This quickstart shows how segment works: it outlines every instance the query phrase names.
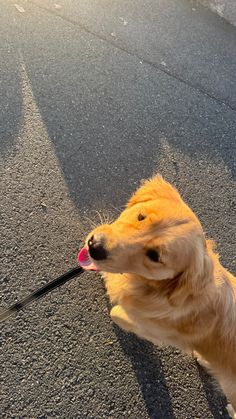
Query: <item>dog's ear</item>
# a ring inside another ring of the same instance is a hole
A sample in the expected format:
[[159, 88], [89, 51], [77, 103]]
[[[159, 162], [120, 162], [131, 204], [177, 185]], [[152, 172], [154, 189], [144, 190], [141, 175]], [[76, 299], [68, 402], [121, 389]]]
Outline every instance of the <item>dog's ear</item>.
[[150, 179], [141, 182], [141, 185], [128, 202], [127, 207], [129, 208], [138, 203], [145, 202], [152, 200], [161, 199], [173, 200], [176, 202], [182, 200], [177, 190], [170, 184], [163, 179], [161, 175], [156, 175]]
[[181, 275], [178, 280], [178, 285], [173, 293], [169, 298], [169, 303], [173, 306], [180, 306], [185, 303], [186, 299], [193, 298], [197, 295], [199, 295], [203, 292], [206, 292], [206, 288], [208, 284], [210, 284], [213, 278], [213, 272], [214, 266], [211, 258], [208, 251], [208, 243], [205, 242], [203, 247], [199, 242], [199, 245], [194, 245], [189, 242], [188, 250], [186, 253], [186, 258], [188, 259], [188, 263], [185, 270]]

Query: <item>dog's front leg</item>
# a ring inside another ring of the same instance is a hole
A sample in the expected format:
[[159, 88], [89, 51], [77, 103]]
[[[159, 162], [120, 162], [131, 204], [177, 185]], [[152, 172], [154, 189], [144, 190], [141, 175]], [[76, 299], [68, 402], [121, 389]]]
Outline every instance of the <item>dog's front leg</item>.
[[133, 322], [130, 318], [126, 312], [120, 305], [117, 305], [113, 307], [110, 312], [110, 315], [112, 319], [118, 326], [126, 331], [131, 332], [135, 332], [135, 326]]
[[210, 363], [203, 358], [198, 352], [194, 350], [195, 351], [192, 351], [193, 358], [200, 364], [198, 365], [200, 365], [207, 370], [210, 370]]
[[229, 415], [232, 419], [236, 419], [236, 413], [232, 405], [230, 404], [227, 405], [227, 410], [229, 414]]
[[110, 315], [112, 319], [119, 327], [128, 332], [130, 332], [134, 333], [139, 337], [142, 339], [148, 340], [156, 345], [161, 345], [162, 341], [155, 335], [148, 334], [139, 319], [139, 323], [134, 323], [134, 322], [129, 316], [122, 306], [118, 305], [115, 305], [112, 309], [110, 313]]

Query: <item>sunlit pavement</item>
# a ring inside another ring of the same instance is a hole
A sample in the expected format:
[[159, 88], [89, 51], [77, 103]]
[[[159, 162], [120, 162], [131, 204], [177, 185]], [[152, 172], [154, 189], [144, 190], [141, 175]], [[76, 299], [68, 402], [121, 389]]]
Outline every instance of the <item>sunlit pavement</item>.
[[[158, 171], [177, 186], [187, 201], [199, 215], [208, 236], [215, 239], [224, 265], [235, 272], [234, 244], [236, 125], [236, 29], [191, 0], [114, 1], [102, 0], [32, 1], [0, 1], [0, 60], [1, 244], [1, 309], [23, 297], [43, 283], [76, 265], [76, 254], [93, 222], [100, 222], [97, 210], [104, 216], [114, 217], [141, 180]], [[1, 378], [0, 401], [1, 418], [124, 418], [193, 419], [228, 418], [225, 408], [226, 401], [209, 377], [194, 361], [170, 348], [159, 349], [115, 328], [109, 318], [109, 307], [100, 276], [86, 273], [1, 325], [0, 374]]]

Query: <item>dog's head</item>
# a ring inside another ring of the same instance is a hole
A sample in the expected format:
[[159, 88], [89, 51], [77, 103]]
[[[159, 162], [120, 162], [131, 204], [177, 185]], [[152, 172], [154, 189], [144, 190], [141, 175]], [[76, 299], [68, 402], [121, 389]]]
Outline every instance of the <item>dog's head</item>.
[[176, 189], [163, 180], [162, 176], [155, 176], [149, 180], [145, 181], [130, 199], [125, 209], [113, 223], [101, 225], [93, 230], [88, 236], [83, 254], [80, 258], [81, 265], [89, 269], [93, 268], [106, 272], [135, 274], [150, 280], [162, 280], [174, 278], [185, 272], [191, 273], [197, 271], [200, 275], [204, 268], [204, 260], [206, 252], [206, 243], [200, 222], [188, 206], [184, 203]]

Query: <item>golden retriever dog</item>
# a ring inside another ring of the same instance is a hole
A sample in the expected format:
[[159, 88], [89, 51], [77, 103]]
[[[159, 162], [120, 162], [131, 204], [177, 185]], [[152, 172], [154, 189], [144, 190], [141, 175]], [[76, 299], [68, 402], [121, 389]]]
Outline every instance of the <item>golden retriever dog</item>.
[[215, 252], [212, 241], [206, 240], [199, 220], [182, 199], [176, 189], [158, 175], [144, 182], [131, 198], [122, 214], [112, 223], [99, 226], [90, 233], [86, 241], [86, 246], [80, 251], [79, 262], [85, 269], [95, 269], [101, 271], [104, 278], [108, 295], [113, 306], [110, 313], [112, 320], [120, 327], [158, 345], [164, 343], [180, 349], [188, 353], [196, 353], [202, 364], [206, 365], [216, 378], [231, 403], [231, 417], [236, 418], [233, 407], [236, 411], [236, 278], [221, 265], [218, 256]]

